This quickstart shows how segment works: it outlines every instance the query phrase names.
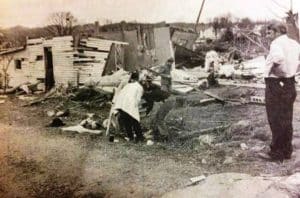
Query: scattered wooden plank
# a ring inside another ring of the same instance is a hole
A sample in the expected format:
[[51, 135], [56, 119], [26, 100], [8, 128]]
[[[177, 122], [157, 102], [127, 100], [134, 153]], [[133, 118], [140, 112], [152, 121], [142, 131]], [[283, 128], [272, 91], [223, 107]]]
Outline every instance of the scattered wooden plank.
[[204, 99], [200, 100], [200, 104], [203, 105], [211, 104], [212, 103], [216, 102], [216, 99], [214, 98], [207, 98], [209, 99]]
[[199, 183], [199, 182], [204, 180], [207, 178], [203, 175], [199, 176], [191, 178], [190, 177], [190, 181], [193, 183], [191, 184]]
[[87, 129], [80, 125], [75, 125], [77, 126], [73, 126], [62, 128], [62, 131], [71, 132], [76, 132], [82, 134], [80, 133], [85, 133], [98, 134], [98, 135], [102, 134], [103, 131], [99, 130], [95, 130]]
[[225, 103], [225, 99], [220, 97], [219, 96], [208, 91], [206, 91], [203, 93], [211, 97], [216, 99], [216, 100], [220, 102]]

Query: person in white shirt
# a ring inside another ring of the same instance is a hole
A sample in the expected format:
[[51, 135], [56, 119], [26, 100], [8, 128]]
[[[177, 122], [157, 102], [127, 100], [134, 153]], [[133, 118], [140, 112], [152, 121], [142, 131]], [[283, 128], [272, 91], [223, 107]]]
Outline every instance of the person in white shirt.
[[267, 117], [272, 133], [272, 140], [268, 154], [269, 159], [282, 161], [285, 159], [290, 159], [293, 150], [292, 145], [293, 128], [292, 124], [293, 116], [293, 104], [296, 98], [295, 79], [295, 75], [299, 66], [300, 46], [298, 42], [290, 38], [286, 35], [287, 31], [285, 26], [282, 24], [272, 24], [267, 27], [267, 37], [272, 40], [269, 53], [266, 60], [265, 75], [266, 90], [265, 91], [266, 107]]
[[139, 82], [139, 73], [135, 72], [131, 74], [131, 78], [129, 83], [125, 85], [117, 96], [114, 101], [114, 109], [118, 111], [120, 113], [119, 120], [120, 124], [124, 127], [128, 137], [130, 140], [134, 140], [133, 130], [135, 132], [136, 138], [136, 142], [143, 141], [144, 139], [141, 128], [140, 121], [139, 104], [141, 100], [144, 91], [142, 86]]

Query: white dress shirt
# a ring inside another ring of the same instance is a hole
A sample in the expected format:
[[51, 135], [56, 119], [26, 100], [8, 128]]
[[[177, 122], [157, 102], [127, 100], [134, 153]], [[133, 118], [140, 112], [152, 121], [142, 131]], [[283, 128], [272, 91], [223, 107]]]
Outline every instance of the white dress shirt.
[[114, 109], [120, 109], [127, 113], [139, 122], [140, 122], [139, 105], [139, 103], [143, 94], [143, 87], [137, 82], [133, 82], [126, 85], [125, 85], [118, 95], [116, 96], [115, 100]]
[[[281, 77], [287, 78], [295, 76], [295, 73], [296, 75], [299, 64], [300, 50], [300, 46], [298, 42], [292, 39], [290, 39], [287, 35], [283, 35], [278, 37], [271, 43], [271, 44], [269, 53], [266, 60], [265, 77], [272, 77], [276, 78]], [[274, 66], [274, 63], [278, 64], [278, 66]]]

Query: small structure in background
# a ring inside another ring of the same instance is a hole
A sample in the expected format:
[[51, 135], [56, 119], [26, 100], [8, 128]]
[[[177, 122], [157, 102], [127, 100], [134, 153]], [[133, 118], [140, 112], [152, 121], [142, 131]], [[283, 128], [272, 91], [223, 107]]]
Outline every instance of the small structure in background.
[[38, 81], [43, 81], [46, 92], [56, 85], [75, 85], [77, 86], [91, 80], [95, 81], [99, 80], [105, 71], [115, 70], [123, 64], [124, 58], [122, 51], [124, 50], [123, 46], [128, 44], [123, 42], [108, 40], [93, 38], [84, 38], [79, 41], [77, 45], [74, 45], [73, 37], [69, 36], [62, 37], [55, 37], [51, 39], [39, 38], [41, 39], [31, 39], [27, 40], [27, 47], [20, 50], [10, 52], [14, 58], [11, 62], [8, 71], [10, 78], [9, 85], [13, 87], [26, 82], [32, 83]]

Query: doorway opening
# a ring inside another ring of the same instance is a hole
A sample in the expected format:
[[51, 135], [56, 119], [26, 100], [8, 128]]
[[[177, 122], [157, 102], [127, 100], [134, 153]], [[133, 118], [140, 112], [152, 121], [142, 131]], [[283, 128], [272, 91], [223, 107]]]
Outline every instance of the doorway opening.
[[54, 87], [55, 83], [54, 76], [53, 67], [53, 63], [52, 48], [50, 47], [44, 47], [45, 67], [45, 88], [46, 92], [50, 90], [50, 89]]

